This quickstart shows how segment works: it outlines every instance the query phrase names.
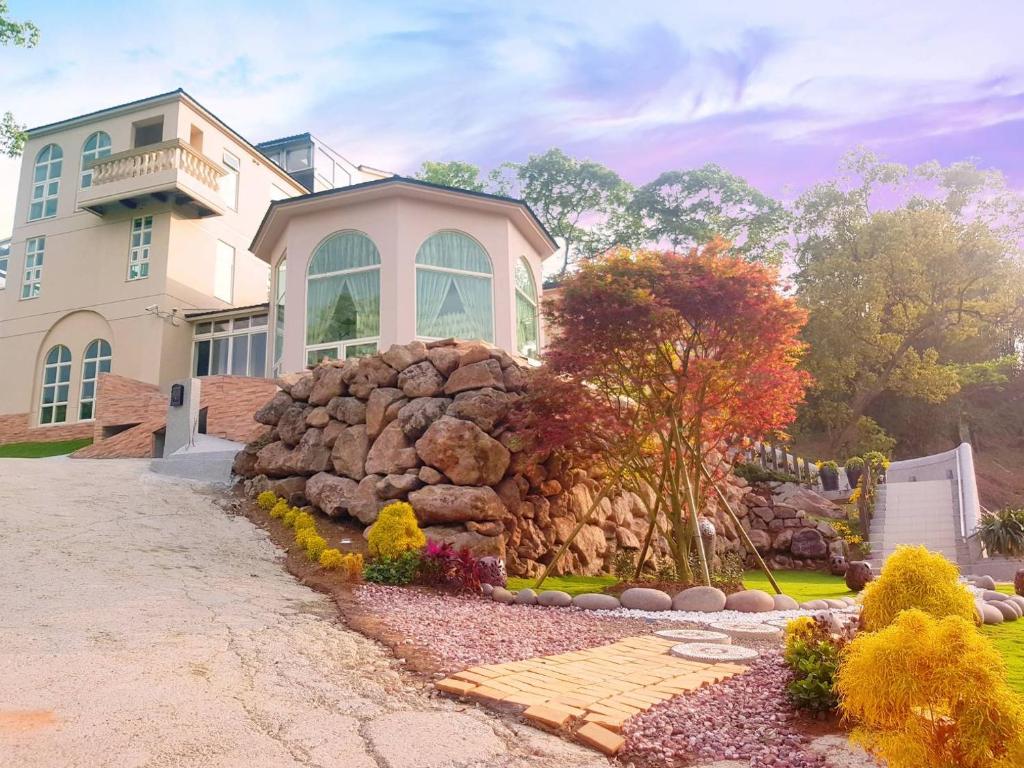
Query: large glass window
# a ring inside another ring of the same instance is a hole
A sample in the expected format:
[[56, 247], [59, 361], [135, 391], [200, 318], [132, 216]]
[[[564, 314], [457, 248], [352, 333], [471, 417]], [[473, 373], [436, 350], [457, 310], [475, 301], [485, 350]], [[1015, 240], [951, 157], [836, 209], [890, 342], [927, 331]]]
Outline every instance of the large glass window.
[[235, 257], [235, 249], [230, 245], [218, 239], [216, 247], [214, 282], [214, 296], [228, 303], [233, 301], [233, 288]]
[[83, 146], [81, 161], [81, 180], [80, 185], [83, 189], [92, 186], [93, 170], [87, 163], [111, 155], [111, 139], [107, 133], [100, 131], [92, 134], [87, 138]]
[[220, 189], [223, 197], [228, 206], [233, 210], [238, 210], [238, 197], [239, 183], [240, 163], [239, 158], [228, 152], [224, 152], [222, 156], [222, 161], [227, 171], [226, 175], [220, 179]]
[[219, 375], [228, 375], [262, 377], [266, 376], [266, 355], [268, 314], [261, 313], [211, 321], [198, 322], [194, 328], [193, 372], [194, 376]]
[[57, 210], [63, 154], [61, 148], [55, 144], [48, 144], [37, 155], [33, 170], [32, 191], [28, 220], [34, 220], [56, 216]]
[[285, 167], [287, 171], [291, 172], [304, 170], [309, 168], [311, 164], [310, 160], [310, 145], [300, 147], [287, 150], [286, 154]]
[[100, 373], [107, 373], [111, 371], [112, 351], [108, 341], [101, 339], [95, 339], [87, 345], [83, 358], [83, 367], [79, 416], [79, 420], [90, 420], [94, 418], [97, 380]]
[[149, 216], [133, 218], [131, 226], [130, 247], [128, 265], [128, 280], [145, 279], [149, 274], [151, 244], [152, 240], [153, 217]]
[[521, 258], [516, 262], [515, 275], [515, 288], [516, 308], [517, 348], [520, 354], [526, 357], [535, 359], [539, 357], [538, 303], [536, 287], [531, 269], [525, 258]]
[[286, 274], [287, 256], [283, 254], [275, 270], [274, 289], [274, 361], [273, 372], [275, 376], [281, 374], [284, 345], [285, 309]]
[[71, 370], [71, 352], [66, 346], [56, 345], [49, 350], [44, 362], [41, 395], [40, 424], [66, 423]]
[[492, 267], [489, 256], [480, 244], [463, 233], [451, 231], [435, 233], [420, 246], [416, 259], [416, 332], [419, 337], [434, 339], [452, 337], [467, 339], [481, 339], [493, 343]]
[[43, 268], [45, 245], [45, 237], [27, 239], [26, 246], [26, 251], [21, 298], [26, 299], [37, 297], [41, 292], [41, 280]]
[[306, 326], [306, 343], [307, 359], [314, 362], [325, 357], [337, 359], [374, 353], [377, 348], [380, 325], [380, 260], [377, 248], [367, 236], [358, 232], [348, 231], [334, 234], [319, 246], [310, 262], [307, 275]]

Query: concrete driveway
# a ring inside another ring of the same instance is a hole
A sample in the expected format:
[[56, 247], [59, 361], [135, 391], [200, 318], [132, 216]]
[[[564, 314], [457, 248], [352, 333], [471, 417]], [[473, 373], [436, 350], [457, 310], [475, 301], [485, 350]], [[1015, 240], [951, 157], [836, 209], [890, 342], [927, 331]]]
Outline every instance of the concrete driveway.
[[428, 691], [402, 674], [378, 645], [340, 626], [327, 599], [295, 582], [278, 564], [278, 550], [246, 519], [226, 515], [207, 492], [148, 472], [146, 461], [0, 460], [0, 765], [22, 768], [73, 766], [132, 768], [343, 766], [347, 768], [427, 768], [470, 765], [574, 768], [608, 765], [594, 753], [470, 707], [430, 696]]

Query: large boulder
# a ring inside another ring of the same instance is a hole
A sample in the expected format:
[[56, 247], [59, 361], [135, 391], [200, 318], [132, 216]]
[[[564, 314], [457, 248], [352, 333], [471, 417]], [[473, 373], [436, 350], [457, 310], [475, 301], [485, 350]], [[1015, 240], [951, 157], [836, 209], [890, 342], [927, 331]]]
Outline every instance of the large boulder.
[[365, 466], [366, 472], [372, 474], [400, 474], [419, 465], [419, 460], [417, 452], [403, 432], [399, 423], [395, 421], [387, 425], [373, 443], [367, 455]]
[[231, 470], [232, 474], [240, 477], [247, 478], [255, 477], [258, 473], [256, 469], [257, 459], [257, 454], [241, 450], [234, 457]]
[[298, 474], [310, 475], [331, 469], [331, 450], [323, 443], [323, 431], [316, 428], [311, 428], [306, 430], [298, 444], [293, 450], [292, 460]]
[[445, 379], [429, 361], [423, 361], [410, 366], [403, 370], [397, 379], [398, 386], [408, 398], [427, 397], [433, 397], [442, 393], [445, 383]]
[[431, 363], [441, 374], [446, 376], [451, 374], [459, 366], [460, 360], [460, 356], [457, 350], [449, 346], [441, 346], [428, 349], [427, 357]]
[[307, 428], [305, 418], [308, 407], [302, 404], [295, 403], [285, 408], [281, 415], [277, 427], [278, 434], [281, 440], [291, 447], [297, 446]]
[[774, 489], [773, 494], [776, 505], [783, 505], [806, 513], [813, 516], [826, 517], [833, 519], [846, 519], [845, 511], [829, 500], [812, 490], [796, 483], [781, 483]]
[[258, 423], [270, 426], [276, 426], [281, 416], [284, 412], [293, 402], [292, 398], [285, 392], [279, 391], [262, 407], [255, 413], [254, 418]]
[[308, 478], [301, 476], [291, 476], [286, 478], [271, 480], [267, 483], [267, 488], [277, 496], [286, 500], [289, 505], [299, 507], [306, 505], [308, 501], [305, 491]]
[[360, 481], [356, 490], [351, 496], [348, 510], [350, 515], [356, 518], [365, 525], [369, 525], [375, 522], [380, 511], [388, 502], [380, 498], [376, 492], [376, 485], [382, 478], [378, 475], [367, 475]]
[[772, 595], [774, 603], [774, 608], [778, 611], [795, 610], [799, 608], [799, 605], [795, 599], [787, 595], [781, 594]]
[[457, 369], [451, 374], [444, 387], [444, 393], [448, 395], [454, 395], [464, 391], [486, 388], [505, 389], [504, 379], [500, 365], [496, 360], [486, 359]]
[[366, 423], [367, 403], [355, 397], [347, 396], [334, 398], [328, 403], [327, 408], [329, 415], [342, 422], [353, 425]]
[[414, 341], [404, 345], [393, 344], [388, 350], [381, 355], [382, 359], [391, 367], [400, 372], [413, 365], [427, 359], [427, 347], [422, 341]]
[[263, 447], [258, 453], [254, 471], [272, 478], [282, 478], [297, 474], [297, 470], [293, 461], [292, 448], [288, 446], [282, 441], [275, 441]]
[[338, 517], [347, 512], [358, 486], [356, 481], [346, 477], [339, 477], [324, 471], [311, 477], [306, 484], [305, 493], [310, 502], [330, 517]]
[[345, 394], [346, 386], [343, 379], [344, 371], [341, 367], [323, 366], [319, 370], [319, 376], [315, 376], [315, 382], [309, 395], [308, 402], [313, 405], [326, 406], [332, 398]]
[[455, 485], [494, 485], [502, 479], [509, 464], [510, 453], [502, 444], [488, 435], [473, 423], [446, 416], [433, 423], [416, 443], [415, 451], [424, 462], [444, 473]]
[[504, 561], [506, 555], [505, 542], [503, 536], [486, 536], [473, 532], [450, 526], [429, 526], [422, 529], [427, 539], [450, 544], [457, 552], [466, 549], [477, 557], [496, 557]]
[[731, 594], [727, 597], [725, 609], [746, 613], [766, 612], [775, 610], [775, 602], [772, 595], [760, 590], [745, 590]]
[[377, 495], [383, 499], [397, 499], [404, 498], [410, 492], [422, 487], [423, 483], [416, 474], [388, 474], [379, 481], [375, 487]]
[[428, 525], [471, 521], [499, 520], [505, 514], [505, 509], [497, 495], [490, 487], [469, 487], [444, 484], [426, 486], [408, 494], [408, 498], [421, 524]]
[[622, 593], [619, 599], [623, 608], [647, 611], [666, 611], [672, 608], [672, 598], [666, 593], [660, 590], [650, 588], [634, 587], [626, 590]]
[[370, 443], [365, 424], [358, 424], [344, 429], [335, 439], [331, 454], [331, 459], [336, 473], [357, 481], [361, 480], [365, 475], [365, 465]]
[[446, 411], [449, 416], [473, 422], [482, 430], [489, 433], [493, 431], [495, 427], [506, 415], [509, 409], [509, 396], [504, 392], [491, 388], [462, 392], [455, 396], [454, 401]]
[[679, 592], [672, 600], [672, 609], [679, 611], [706, 612], [718, 612], [725, 608], [727, 598], [724, 592], [719, 589], [708, 586], [697, 586]]
[[397, 417], [403, 431], [410, 439], [415, 440], [422, 436], [428, 427], [444, 415], [452, 400], [448, 398], [419, 397], [409, 401], [403, 405], [398, 412]]
[[395, 387], [398, 377], [398, 372], [378, 356], [362, 357], [352, 366], [346, 369], [345, 377], [348, 382], [348, 389], [349, 393], [361, 399], [367, 399], [374, 389], [384, 387]]
[[585, 571], [585, 575], [595, 575], [603, 570], [604, 556], [608, 548], [608, 544], [603, 531], [600, 527], [593, 525], [583, 525], [570, 547], [579, 557]]
[[288, 391], [293, 400], [303, 402], [307, 401], [312, 391], [315, 381], [313, 373], [310, 371], [298, 375], [290, 385], [290, 388], [284, 391]]
[[794, 556], [805, 559], [824, 559], [828, 553], [828, 545], [820, 531], [815, 528], [803, 528], [795, 532], [789, 549]]
[[[405, 403], [403, 391], [397, 388], [386, 387], [373, 390], [368, 397], [366, 412], [366, 422], [367, 432], [371, 439], [377, 437], [387, 425], [391, 421], [396, 417], [400, 409]], [[394, 409], [390, 408], [397, 403], [398, 404]]]

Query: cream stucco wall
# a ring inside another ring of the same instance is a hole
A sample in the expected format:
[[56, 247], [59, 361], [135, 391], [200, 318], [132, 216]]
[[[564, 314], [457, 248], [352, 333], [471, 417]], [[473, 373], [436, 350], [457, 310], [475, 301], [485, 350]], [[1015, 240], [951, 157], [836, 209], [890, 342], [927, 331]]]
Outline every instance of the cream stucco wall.
[[[53, 344], [65, 344], [72, 352], [72, 377], [68, 424], [77, 419], [83, 351], [92, 338], [105, 337], [113, 347], [113, 372], [165, 387], [188, 373], [193, 329], [181, 319], [176, 325], [145, 310], [154, 304], [162, 311], [224, 308], [267, 301], [268, 265], [248, 252], [251, 238], [277, 188], [295, 196], [305, 191], [254, 150], [217, 123], [185, 96], [173, 95], [157, 103], [81, 119], [30, 135], [23, 157], [6, 287], [0, 291], [0, 414], [30, 412], [34, 426], [39, 404], [41, 361]], [[203, 132], [202, 153], [219, 164], [226, 149], [240, 160], [238, 209], [201, 219], [190, 209], [146, 197], [136, 208], [107, 205], [102, 216], [78, 209], [82, 146], [89, 135], [101, 129], [110, 135], [113, 154], [132, 148], [132, 124], [162, 115], [165, 139], [190, 140], [193, 125]], [[50, 142], [62, 147], [63, 163], [56, 217], [28, 222], [32, 174], [37, 153]], [[131, 222], [134, 217], [153, 215], [153, 235], [148, 278], [127, 280]], [[27, 240], [45, 236], [41, 295], [24, 300], [20, 298]], [[233, 294], [229, 303], [214, 296], [214, 263], [218, 239], [235, 247]]]
[[514, 284], [514, 267], [520, 256], [527, 259], [540, 294], [542, 259], [549, 254], [536, 250], [507, 214], [497, 210], [484, 210], [450, 200], [432, 201], [404, 196], [397, 191], [390, 194], [363, 201], [346, 201], [343, 195], [329, 205], [322, 203], [318, 210], [292, 214], [279, 239], [266, 247], [275, 265], [281, 254], [287, 252], [285, 329], [283, 370], [299, 370], [305, 365], [306, 281], [308, 264], [319, 244], [333, 233], [354, 229], [365, 234], [376, 244], [381, 260], [381, 332], [379, 347], [384, 350], [393, 343], [405, 343], [416, 338], [416, 300], [415, 257], [420, 246], [431, 234], [446, 230], [460, 231], [477, 240], [489, 254], [493, 270], [492, 292], [494, 316], [494, 344], [505, 349], [516, 351]]

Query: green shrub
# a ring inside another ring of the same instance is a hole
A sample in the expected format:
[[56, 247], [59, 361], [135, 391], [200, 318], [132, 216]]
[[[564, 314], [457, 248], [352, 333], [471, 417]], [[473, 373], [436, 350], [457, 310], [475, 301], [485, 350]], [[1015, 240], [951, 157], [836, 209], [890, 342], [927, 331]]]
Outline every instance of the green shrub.
[[846, 470], [854, 470], [863, 469], [865, 465], [864, 459], [858, 456], [852, 456], [846, 460], [845, 465], [844, 464]]
[[278, 501], [276, 494], [268, 490], [262, 492], [258, 495], [256, 500], [259, 507], [264, 510], [267, 511], [271, 510]]
[[985, 547], [989, 555], [1002, 555], [1010, 557], [1019, 557], [1024, 556], [1024, 508], [1017, 509], [1005, 508], [997, 512], [984, 512], [978, 525], [976, 533]]
[[863, 459], [870, 467], [873, 472], [885, 471], [891, 463], [884, 453], [877, 451], [869, 451], [863, 455]]
[[787, 626], [784, 659], [793, 672], [794, 678], [787, 686], [788, 694], [796, 707], [814, 712], [830, 712], [838, 707], [838, 695], [834, 684], [841, 660], [843, 640], [833, 636], [824, 620], [818, 620], [808, 617], [801, 617], [790, 622]]
[[744, 479], [749, 483], [778, 482], [798, 482], [798, 478], [794, 475], [789, 473], [772, 470], [753, 463], [739, 463], [733, 466], [733, 474]]
[[408, 550], [394, 557], [382, 556], [377, 557], [364, 567], [363, 575], [366, 581], [374, 583], [393, 585], [406, 585], [410, 583], [416, 578], [419, 571], [421, 560], [419, 552]]
[[395, 558], [407, 552], [420, 550], [426, 545], [426, 537], [420, 529], [411, 505], [404, 502], [394, 502], [384, 507], [380, 512], [377, 520], [369, 530], [368, 539], [368, 548], [371, 555], [378, 558]]
[[633, 580], [636, 571], [637, 553], [632, 550], [626, 549], [620, 549], [615, 552], [612, 564], [612, 571], [615, 576], [621, 580]]

